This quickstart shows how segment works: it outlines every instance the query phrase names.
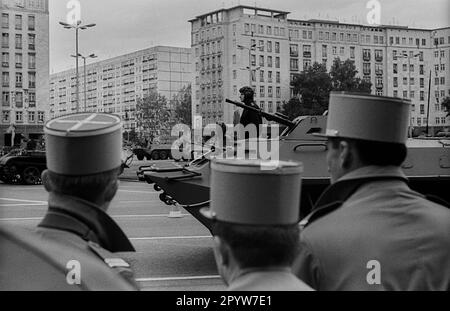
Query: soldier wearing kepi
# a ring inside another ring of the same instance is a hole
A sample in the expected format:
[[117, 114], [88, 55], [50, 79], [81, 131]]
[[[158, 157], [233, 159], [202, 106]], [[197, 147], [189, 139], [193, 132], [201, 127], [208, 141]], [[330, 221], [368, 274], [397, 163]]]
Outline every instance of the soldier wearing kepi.
[[211, 203], [210, 208], [202, 209], [200, 213], [213, 221], [214, 251], [218, 269], [229, 290], [234, 291], [294, 291], [311, 290], [311, 288], [295, 277], [291, 271], [291, 265], [297, 251], [299, 235], [298, 225], [302, 166], [298, 164], [289, 162], [282, 162], [269, 170], [261, 170], [263, 163], [259, 161], [243, 160], [218, 160], [212, 163], [211, 190]]
[[[42, 178], [45, 189], [49, 192], [48, 211], [37, 230], [41, 237], [62, 244], [71, 248], [71, 258], [77, 261], [78, 254], [82, 254], [81, 258], [88, 257], [91, 261], [100, 262], [110, 268], [105, 271], [99, 271], [95, 276], [96, 282], [94, 289], [137, 289], [130, 267], [126, 262], [112, 253], [134, 251], [132, 244], [117, 224], [106, 213], [109, 205], [118, 190], [119, 183], [118, 178], [122, 168], [121, 158], [122, 148], [122, 125], [118, 116], [100, 113], [81, 113], [62, 117], [49, 121], [45, 127], [47, 164], [48, 170], [43, 172]], [[107, 274], [117, 275], [118, 284], [102, 284], [102, 280], [111, 280]], [[83, 265], [88, 266], [90, 262], [82, 261], [81, 266], [83, 272]], [[81, 274], [81, 282], [86, 280]]]
[[294, 265], [296, 275], [317, 290], [450, 290], [450, 211], [445, 207], [427, 200], [424, 196], [410, 189], [401, 168], [407, 154], [406, 145], [410, 102], [399, 99], [358, 94], [331, 92], [329, 117], [325, 136], [328, 140], [327, 164], [330, 172], [332, 185], [322, 194], [311, 214], [299, 223], [302, 227], [300, 253]]

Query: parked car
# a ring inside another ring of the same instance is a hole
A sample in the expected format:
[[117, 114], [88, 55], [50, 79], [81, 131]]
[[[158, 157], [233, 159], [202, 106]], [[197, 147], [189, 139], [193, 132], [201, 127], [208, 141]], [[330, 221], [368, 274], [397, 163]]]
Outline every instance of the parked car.
[[32, 185], [41, 184], [41, 173], [47, 168], [45, 151], [32, 151], [20, 149], [15, 149], [0, 158], [0, 180], [9, 184], [21, 184]]

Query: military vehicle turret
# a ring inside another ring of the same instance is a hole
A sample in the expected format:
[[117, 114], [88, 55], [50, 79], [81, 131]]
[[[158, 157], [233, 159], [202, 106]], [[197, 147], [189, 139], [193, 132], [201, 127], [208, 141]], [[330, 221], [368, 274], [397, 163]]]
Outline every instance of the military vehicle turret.
[[[279, 140], [279, 160], [302, 162], [304, 168], [302, 186], [302, 194], [300, 210], [301, 217], [306, 216], [311, 210], [313, 204], [330, 183], [325, 159], [327, 148], [326, 139], [312, 135], [322, 131], [326, 128], [327, 116], [303, 116], [289, 122], [283, 115], [266, 113], [251, 107], [268, 120], [280, 123], [286, 127], [279, 137], [266, 139], [268, 144], [275, 140]], [[199, 213], [200, 208], [209, 204], [209, 191], [211, 150], [186, 165], [173, 164], [159, 167], [155, 165], [142, 168], [139, 173], [150, 184], [154, 184], [154, 190], [161, 191], [160, 200], [169, 205], [177, 204], [183, 207], [203, 224], [210, 229], [210, 222]], [[408, 156], [403, 165], [403, 170], [408, 177], [412, 188], [424, 194], [438, 196], [445, 200], [450, 202], [450, 140], [446, 138], [426, 138], [424, 139], [407, 139]], [[227, 100], [227, 102], [239, 106], [243, 104]], [[238, 144], [246, 143], [239, 140]]]

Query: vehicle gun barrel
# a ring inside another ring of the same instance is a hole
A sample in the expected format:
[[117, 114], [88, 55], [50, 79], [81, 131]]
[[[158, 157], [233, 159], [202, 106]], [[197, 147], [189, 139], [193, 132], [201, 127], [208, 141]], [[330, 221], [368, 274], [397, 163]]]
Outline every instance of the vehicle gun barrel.
[[246, 104], [230, 100], [231, 99], [226, 99], [225, 101], [230, 104], [232, 104], [241, 108], [249, 110], [259, 114], [260, 115], [269, 121], [273, 121], [291, 128], [295, 127], [295, 123], [287, 119], [277, 115], [265, 112], [262, 109], [246, 105]]

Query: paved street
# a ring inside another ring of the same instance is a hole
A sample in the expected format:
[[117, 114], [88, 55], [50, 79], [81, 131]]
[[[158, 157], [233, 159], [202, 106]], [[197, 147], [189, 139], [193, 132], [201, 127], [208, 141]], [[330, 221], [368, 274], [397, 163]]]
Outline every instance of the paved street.
[[[111, 206], [109, 212], [130, 238], [137, 251], [136, 253], [124, 253], [122, 257], [128, 260], [135, 271], [136, 277], [144, 290], [221, 290], [225, 288], [217, 273], [211, 246], [211, 237], [209, 231], [187, 212], [183, 210], [184, 218], [167, 218], [170, 208], [159, 201], [158, 193], [154, 191], [152, 186], [142, 182], [135, 182], [122, 180], [120, 189]], [[42, 186], [29, 186], [0, 184], [0, 224], [5, 223], [21, 227], [34, 228], [45, 214], [47, 194]], [[145, 162], [134, 162], [132, 169], [143, 164]], [[132, 178], [134, 172], [127, 171], [127, 174]]]

